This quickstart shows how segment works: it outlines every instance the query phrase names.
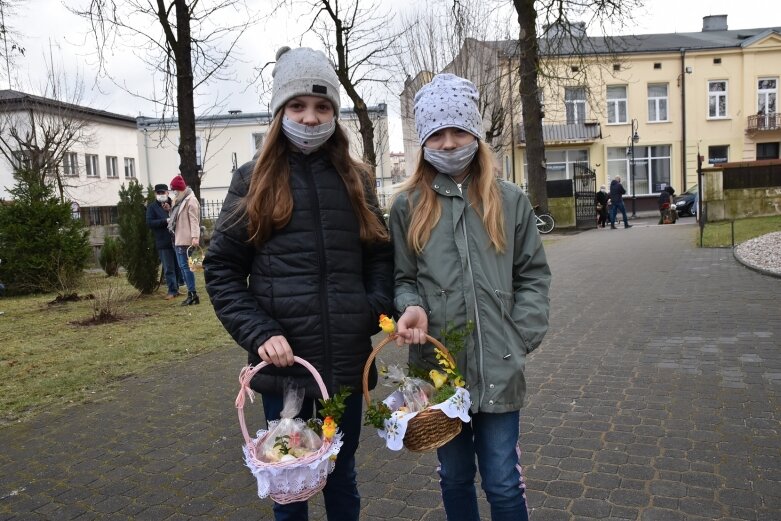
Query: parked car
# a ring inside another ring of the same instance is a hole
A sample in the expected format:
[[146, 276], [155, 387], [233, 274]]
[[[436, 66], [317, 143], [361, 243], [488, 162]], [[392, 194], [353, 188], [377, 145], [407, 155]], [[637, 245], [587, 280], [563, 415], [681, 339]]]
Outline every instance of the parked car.
[[696, 216], [697, 208], [696, 200], [698, 192], [698, 185], [693, 185], [674, 199], [676, 209], [679, 216]]

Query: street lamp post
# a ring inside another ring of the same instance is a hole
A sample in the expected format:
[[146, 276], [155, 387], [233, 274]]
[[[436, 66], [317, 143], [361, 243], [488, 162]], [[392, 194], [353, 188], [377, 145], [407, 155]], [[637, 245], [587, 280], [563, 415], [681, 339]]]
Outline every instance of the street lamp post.
[[632, 119], [631, 124], [631, 134], [629, 138], [630, 154], [630, 171], [632, 195], [632, 218], [636, 218], [636, 202], [635, 179], [635, 153], [634, 146], [639, 140], [639, 136], [637, 132], [638, 124], [637, 119]]

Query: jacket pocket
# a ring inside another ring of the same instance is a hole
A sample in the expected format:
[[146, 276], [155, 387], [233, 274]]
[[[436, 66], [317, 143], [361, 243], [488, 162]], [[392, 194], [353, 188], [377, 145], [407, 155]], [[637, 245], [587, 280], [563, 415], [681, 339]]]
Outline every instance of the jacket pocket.
[[525, 355], [530, 352], [529, 343], [526, 337], [519, 326], [512, 317], [512, 311], [515, 302], [513, 293], [497, 289], [494, 291], [501, 309], [503, 329], [506, 338], [510, 345], [520, 345]]
[[442, 329], [447, 328], [447, 311], [448, 291], [441, 288], [433, 292], [425, 293], [424, 298], [428, 307], [429, 315], [429, 335], [434, 336], [438, 336], [440, 331], [432, 328], [432, 325], [437, 325]]

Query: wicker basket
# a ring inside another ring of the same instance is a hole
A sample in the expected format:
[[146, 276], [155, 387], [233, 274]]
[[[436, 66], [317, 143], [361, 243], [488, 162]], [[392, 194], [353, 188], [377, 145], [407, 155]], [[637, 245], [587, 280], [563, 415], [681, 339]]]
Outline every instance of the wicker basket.
[[[245, 396], [252, 400], [253, 392], [249, 386], [254, 375], [269, 364], [262, 361], [259, 365], [246, 367], [242, 370], [239, 378], [241, 387], [236, 402], [241, 430], [245, 441], [244, 450], [246, 464], [258, 481], [258, 495], [262, 498], [268, 496], [277, 503], [282, 504], [305, 501], [324, 488], [328, 475], [334, 468], [336, 456], [342, 443], [342, 434], [338, 430], [331, 440], [322, 437], [322, 446], [317, 451], [293, 461], [277, 462], [267, 462], [260, 459], [259, 448], [270, 432], [259, 431], [257, 439], [252, 439], [247, 429], [244, 413]], [[321, 376], [313, 366], [303, 359], [294, 356], [294, 361], [309, 370], [318, 385], [324, 399], [328, 400], [329, 396]], [[311, 477], [305, 481], [309, 484], [301, 489], [299, 486], [302, 471]]]
[[203, 266], [204, 254], [203, 249], [199, 246], [190, 246], [187, 250], [188, 266], [191, 272], [201, 272], [204, 270]]
[[[409, 450], [415, 452], [423, 452], [433, 450], [442, 446], [457, 436], [462, 428], [462, 420], [458, 418], [450, 418], [441, 410], [427, 408], [417, 414], [414, 418], [409, 421], [403, 441], [404, 446]], [[395, 335], [389, 335], [380, 342], [374, 348], [369, 357], [364, 368], [363, 377], [363, 394], [367, 405], [371, 405], [371, 399], [368, 388], [368, 377], [373, 362], [381, 349], [395, 339]], [[434, 345], [455, 365], [452, 355], [443, 344], [433, 337], [426, 335], [427, 340]]]

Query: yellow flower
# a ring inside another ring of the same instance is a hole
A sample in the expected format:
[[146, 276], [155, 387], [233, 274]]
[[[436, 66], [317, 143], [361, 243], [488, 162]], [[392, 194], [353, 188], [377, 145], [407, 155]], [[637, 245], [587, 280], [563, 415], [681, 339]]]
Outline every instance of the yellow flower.
[[447, 382], [447, 376], [439, 371], [434, 369], [432, 369], [429, 373], [430, 378], [434, 384], [436, 389], [438, 389]]
[[391, 334], [395, 332], [395, 323], [393, 319], [383, 314], [380, 315], [379, 326], [381, 327], [382, 331], [388, 334]]

